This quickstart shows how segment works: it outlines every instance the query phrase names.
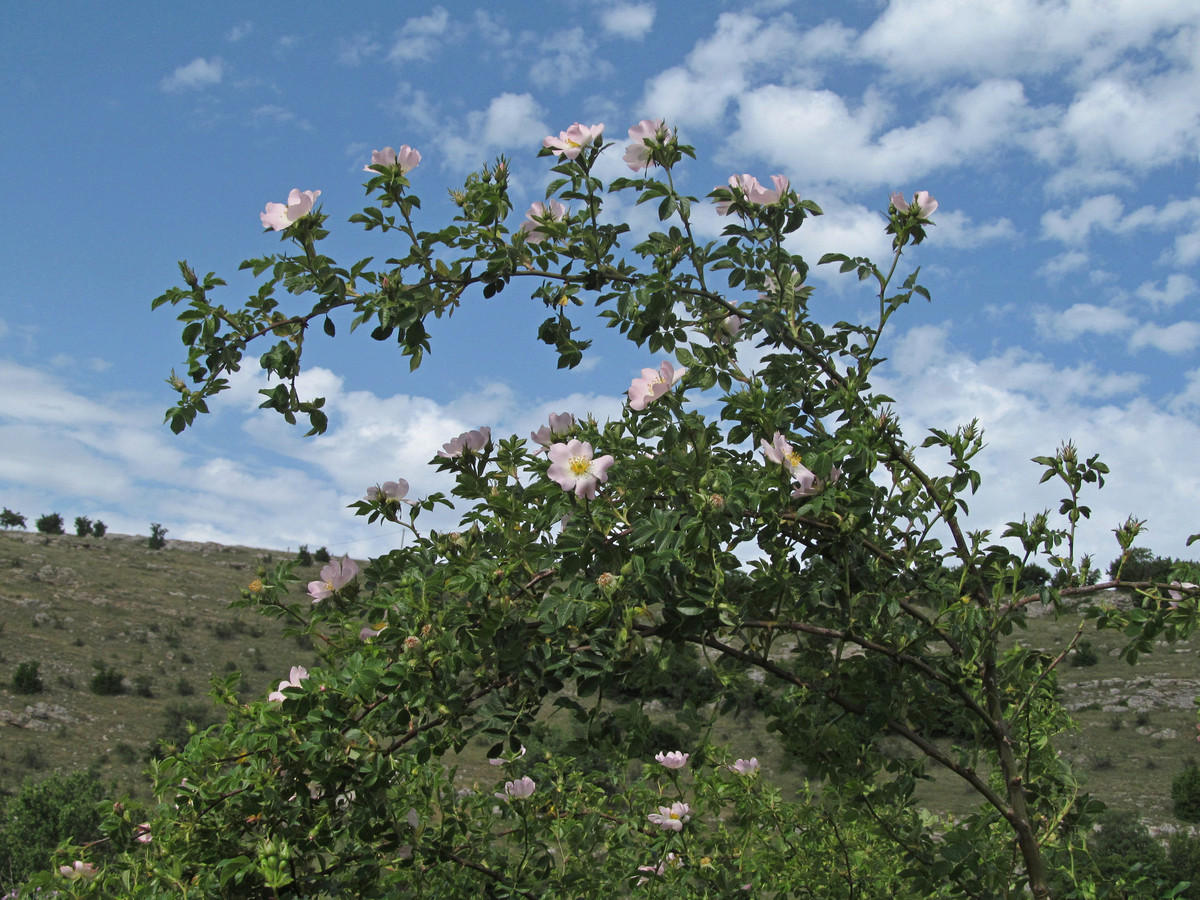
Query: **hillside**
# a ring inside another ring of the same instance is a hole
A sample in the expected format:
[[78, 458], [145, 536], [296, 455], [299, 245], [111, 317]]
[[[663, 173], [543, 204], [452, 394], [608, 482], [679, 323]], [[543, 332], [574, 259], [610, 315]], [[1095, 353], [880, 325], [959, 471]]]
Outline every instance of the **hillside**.
[[[294, 664], [312, 665], [314, 657], [293, 638], [284, 638], [280, 622], [230, 610], [228, 605], [272, 556], [270, 551], [168, 540], [164, 549], [149, 550], [146, 538], [110, 534], [101, 538], [19, 532], [0, 532], [0, 654], [0, 791], [13, 791], [27, 776], [92, 767], [121, 790], [147, 794], [142, 769], [156, 736], [181, 733], [183, 718], [211, 719], [215, 712], [206, 695], [212, 675], [241, 671], [245, 697], [265, 696]], [[16, 694], [11, 680], [19, 664], [36, 660], [44, 691], [30, 694]], [[99, 696], [90, 689], [100, 666], [123, 675], [123, 693]]]
[[[26, 777], [93, 767], [118, 790], [147, 794], [142, 769], [156, 736], [181, 734], [182, 718], [202, 719], [213, 712], [206, 695], [211, 676], [240, 671], [246, 700], [264, 697], [294, 664], [313, 666], [315, 660], [304, 639], [285, 638], [280, 622], [227, 608], [262, 567], [288, 557], [279, 552], [168, 540], [163, 550], [149, 550], [145, 537], [110, 535], [101, 538], [0, 531], [0, 566], [7, 576], [0, 584], [0, 791], [13, 791]], [[1097, 660], [1094, 666], [1072, 667], [1067, 660], [1057, 670], [1064, 701], [1079, 728], [1060, 738], [1060, 750], [1073, 762], [1088, 792], [1153, 824], [1172, 825], [1170, 783], [1188, 759], [1200, 760], [1194, 699], [1200, 692], [1200, 674], [1194, 645], [1164, 646], [1132, 668], [1116, 658], [1121, 635], [1088, 633]], [[1031, 619], [1029, 630], [1015, 636], [1024, 644], [1057, 652], [1073, 634], [1079, 619], [1044, 615]], [[931, 808], [957, 813], [970, 812], [975, 802], [956, 782], [935, 778], [920, 795]], [[15, 694], [11, 680], [19, 664], [36, 660], [45, 691], [35, 694]], [[101, 697], [90, 690], [99, 665], [123, 674], [123, 694]], [[719, 725], [715, 734], [747, 738], [745, 721]], [[316, 577], [320, 566], [296, 571], [304, 581]]]

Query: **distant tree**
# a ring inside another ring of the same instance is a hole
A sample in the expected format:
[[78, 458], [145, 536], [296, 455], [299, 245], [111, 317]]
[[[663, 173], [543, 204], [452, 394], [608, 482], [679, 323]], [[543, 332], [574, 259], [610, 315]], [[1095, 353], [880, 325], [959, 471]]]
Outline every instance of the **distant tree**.
[[14, 692], [22, 694], [41, 693], [44, 689], [44, 685], [38, 674], [39, 664], [36, 660], [19, 663], [12, 677], [12, 688]]
[[16, 528], [20, 528], [24, 529], [26, 525], [26, 517], [5, 507], [0, 514], [0, 527], [7, 529]]
[[[7, 889], [14, 891], [4, 897], [15, 897], [17, 887], [35, 872], [50, 867], [55, 849], [66, 839], [78, 844], [100, 839], [100, 816], [97, 805], [104, 795], [104, 789], [96, 774], [89, 772], [76, 772], [69, 775], [53, 775], [39, 782], [25, 781], [16, 796], [4, 803], [0, 820], [0, 890]], [[99, 853], [105, 851], [101, 845], [92, 852]]]
[[1176, 562], [1170, 557], [1157, 556], [1149, 548], [1135, 547], [1130, 550], [1126, 556], [1114, 558], [1108, 568], [1109, 580], [1116, 580], [1119, 574], [1121, 581], [1148, 581], [1168, 584], [1170, 571]]
[[90, 535], [92, 531], [92, 522], [89, 517], [83, 516], [77, 516], [74, 521], [76, 536], [85, 537]]
[[100, 520], [96, 520], [92, 525], [92, 535], [98, 538], [102, 537], [106, 534], [107, 528], [106, 524]]
[[124, 690], [123, 680], [123, 674], [115, 669], [115, 667], [107, 666], [102, 663], [96, 663], [97, 672], [92, 677], [90, 687], [92, 693], [103, 696], [109, 696], [122, 694]]
[[1171, 791], [1174, 815], [1183, 822], [1194, 823], [1200, 822], [1200, 769], [1194, 761], [1189, 760], [1184, 769], [1172, 780]]
[[330, 562], [330, 554], [325, 546], [320, 546], [313, 554], [313, 558], [315, 562], [324, 564]]
[[64, 534], [64, 521], [62, 516], [57, 513], [43, 515], [36, 520], [35, 526], [38, 532], [49, 534]]
[[297, 555], [297, 561], [299, 565], [304, 567], [311, 566], [313, 563], [314, 558], [308, 549], [307, 545], [300, 545]]
[[148, 545], [150, 549], [162, 549], [165, 545], [165, 536], [168, 530], [159, 523], [151, 523], [151, 534], [148, 540]]
[[1038, 590], [1050, 582], [1052, 575], [1047, 569], [1034, 563], [1024, 565], [1018, 580], [1018, 587], [1021, 592], [1027, 592], [1031, 593]]

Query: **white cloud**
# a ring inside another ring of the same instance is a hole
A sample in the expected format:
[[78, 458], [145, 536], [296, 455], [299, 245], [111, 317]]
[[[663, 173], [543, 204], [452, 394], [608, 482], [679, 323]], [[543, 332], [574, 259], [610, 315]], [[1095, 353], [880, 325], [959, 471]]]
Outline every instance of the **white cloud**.
[[545, 112], [529, 93], [518, 94], [504, 93], [492, 99], [486, 110], [468, 112], [465, 117], [466, 128], [448, 123], [442, 126], [441, 142], [443, 146], [443, 154], [452, 164], [475, 168], [489, 153], [540, 145], [542, 139], [550, 133], [543, 120]]
[[1090, 260], [1089, 256], [1081, 251], [1068, 251], [1051, 259], [1038, 268], [1037, 272], [1039, 276], [1051, 281], [1055, 281], [1072, 272], [1077, 271], [1087, 265]]
[[382, 46], [367, 33], [363, 33], [348, 37], [339, 37], [338, 42], [338, 61], [343, 65], [354, 67], [359, 66], [377, 54]]
[[312, 126], [308, 121], [297, 117], [295, 113], [283, 107], [268, 104], [256, 108], [252, 113], [253, 120], [256, 124], [263, 123], [274, 125], [285, 125], [303, 130], [311, 130]]
[[449, 30], [449, 14], [445, 8], [437, 6], [427, 15], [408, 19], [398, 33], [389, 53], [389, 59], [394, 62], [405, 62], [431, 59], [440, 47]]
[[163, 78], [160, 82], [160, 87], [163, 91], [172, 92], [187, 89], [199, 90], [221, 82], [226, 69], [226, 63], [219, 57], [212, 57], [211, 59], [197, 58], [185, 65], [176, 68], [172, 74]]
[[581, 26], [553, 34], [537, 43], [529, 68], [529, 76], [534, 84], [544, 89], [552, 87], [560, 93], [565, 93], [580, 81], [601, 78], [612, 71], [611, 64], [594, 59], [595, 45]]
[[1069, 212], [1064, 209], [1052, 210], [1043, 214], [1041, 221], [1043, 237], [1059, 240], [1065, 244], [1078, 246], [1085, 243], [1091, 231], [1096, 227], [1111, 231], [1118, 222], [1123, 211], [1123, 204], [1118, 198], [1110, 194], [1100, 196], [1093, 197], [1081, 202], [1077, 208]]
[[1200, 23], [1200, 13], [1190, 0], [1066, 0], [949, 0], [933, 4], [925, 0], [890, 0], [883, 12], [862, 35], [857, 48], [862, 55], [886, 66], [891, 73], [920, 80], [949, 79], [965, 76], [1029, 76], [1064, 71], [1080, 81], [1121, 61], [1131, 51], [1160, 48], [1164, 37], [1184, 25]]
[[937, 113], [922, 120], [894, 125], [898, 110], [879, 92], [869, 89], [854, 107], [831, 90], [771, 84], [746, 91], [739, 97], [738, 128], [728, 143], [742, 155], [755, 155], [796, 174], [802, 173], [807, 183], [835, 183], [854, 187], [889, 186], [927, 176], [935, 170], [958, 165], [1007, 143], [1028, 114], [1022, 86], [1016, 81], [989, 81], [970, 89], [947, 92], [936, 105]]
[[1086, 334], [1112, 334], [1130, 331], [1136, 323], [1132, 317], [1112, 307], [1103, 307], [1089, 303], [1078, 303], [1059, 313], [1037, 313], [1035, 317], [1039, 332], [1043, 337], [1065, 340], [1071, 340]]
[[254, 26], [252, 22], [247, 21], [233, 26], [227, 34], [226, 38], [229, 42], [234, 43], [239, 42], [253, 32]]
[[619, 3], [601, 11], [600, 16], [601, 26], [606, 33], [629, 39], [642, 40], [654, 25], [656, 10], [654, 3]]
[[[1061, 367], [1025, 350], [1014, 349], [979, 359], [954, 346], [949, 328], [911, 328], [890, 349], [891, 364], [874, 379], [879, 390], [895, 398], [907, 439], [919, 443], [929, 427], [952, 428], [978, 418], [985, 431], [986, 449], [973, 460], [984, 477], [980, 493], [967, 498], [971, 511], [966, 528], [990, 528], [997, 537], [1005, 522], [1048, 508], [1055, 512], [1065, 489], [1052, 482], [1038, 487], [1041, 469], [1030, 461], [1034, 455], [1052, 455], [1062, 442], [1072, 438], [1087, 457], [1097, 452], [1112, 470], [1103, 490], [1089, 490], [1082, 500], [1093, 509], [1091, 519], [1082, 523], [1078, 541], [1084, 552], [1094, 552], [1101, 567], [1120, 552], [1110, 531], [1131, 513], [1149, 519], [1148, 546], [1167, 555], [1186, 556], [1185, 537], [1196, 530], [1193, 511], [1200, 500], [1200, 477], [1191, 461], [1192, 448], [1200, 437], [1200, 427], [1195, 418], [1175, 408], [1154, 404], [1136, 394], [1141, 377], [1098, 373], [1091, 364]], [[919, 453], [919, 463], [939, 472], [944, 469], [944, 455], [933, 449]]]
[[1174, 273], [1167, 277], [1165, 284], [1160, 290], [1158, 280], [1143, 282], [1135, 291], [1135, 295], [1156, 307], [1172, 307], [1197, 292], [1197, 285], [1194, 279], [1186, 274]]
[[1165, 326], [1148, 323], [1141, 326], [1130, 336], [1130, 348], [1134, 350], [1153, 348], [1169, 354], [1179, 354], [1193, 351], [1200, 347], [1200, 322], [1184, 321]]
[[966, 214], [959, 210], [946, 210], [939, 208], [936, 217], [936, 229], [930, 231], [931, 238], [935, 238], [938, 246], [962, 249], [970, 249], [997, 242], [1007, 242], [1015, 240], [1019, 234], [1012, 220], [1005, 217], [982, 224], [976, 224]]

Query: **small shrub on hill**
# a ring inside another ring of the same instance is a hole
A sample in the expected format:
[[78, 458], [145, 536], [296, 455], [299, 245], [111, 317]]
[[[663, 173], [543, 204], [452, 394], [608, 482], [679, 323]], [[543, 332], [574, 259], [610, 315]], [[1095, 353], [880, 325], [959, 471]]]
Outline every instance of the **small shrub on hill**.
[[43, 515], [36, 520], [35, 526], [38, 532], [46, 534], [64, 534], [64, 524], [63, 517], [57, 513]]
[[14, 692], [24, 694], [41, 693], [44, 689], [44, 685], [38, 673], [39, 664], [36, 660], [19, 663], [12, 677], [12, 688]]
[[25, 529], [26, 523], [26, 517], [6, 507], [0, 513], [0, 526], [6, 529], [17, 528]]
[[103, 696], [120, 695], [123, 691], [123, 675], [113, 667], [98, 663], [96, 663], [97, 671], [93, 676], [90, 683], [90, 689], [92, 693]]
[[89, 517], [83, 516], [77, 516], [74, 521], [75, 531], [76, 535], [80, 537], [85, 537], [91, 534], [93, 524]]
[[1190, 823], [1200, 822], [1200, 769], [1195, 762], [1189, 760], [1184, 769], [1172, 780], [1171, 793], [1174, 815], [1182, 821]]
[[330, 562], [330, 555], [326, 547], [322, 546], [313, 552], [313, 560], [318, 563], [324, 564]]
[[307, 545], [300, 545], [297, 555], [297, 564], [303, 567], [313, 566], [314, 557], [308, 549]]
[[1091, 667], [1097, 665], [1099, 661], [1098, 655], [1090, 641], [1084, 640], [1079, 642], [1076, 648], [1070, 655], [1070, 665], [1073, 667]]
[[107, 526], [103, 521], [97, 520], [92, 525], [92, 535], [98, 538], [103, 537], [107, 531]]
[[162, 549], [165, 545], [165, 536], [169, 531], [159, 523], [151, 523], [151, 533], [147, 544], [150, 549]]

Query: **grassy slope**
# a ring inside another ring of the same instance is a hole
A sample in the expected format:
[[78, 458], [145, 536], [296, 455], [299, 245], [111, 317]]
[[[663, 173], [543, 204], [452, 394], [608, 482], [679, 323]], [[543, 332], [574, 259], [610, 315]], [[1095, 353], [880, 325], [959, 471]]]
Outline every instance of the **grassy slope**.
[[[26, 776], [98, 765], [101, 775], [125, 790], [146, 792], [141, 774], [145, 749], [162, 729], [164, 712], [173, 705], [205, 703], [209, 677], [235, 668], [243, 672], [246, 698], [263, 697], [295, 664], [312, 665], [313, 655], [282, 635], [281, 623], [226, 608], [252, 578], [269, 551], [172, 541], [162, 550], [148, 550], [145, 538], [110, 535], [100, 539], [0, 531], [0, 669], [0, 790], [13, 791]], [[1100, 658], [1096, 667], [1058, 669], [1065, 702], [1080, 727], [1060, 740], [1060, 750], [1074, 762], [1087, 791], [1118, 808], [1134, 810], [1149, 823], [1171, 824], [1170, 781], [1187, 759], [1199, 758], [1193, 699], [1200, 691], [1200, 674], [1193, 646], [1164, 647], [1132, 668], [1115, 658], [1120, 635], [1087, 633]], [[1073, 635], [1078, 619], [1046, 616], [1031, 620], [1029, 630], [1015, 637], [1027, 645], [1056, 651]], [[771, 770], [783, 765], [768, 748], [772, 739], [758, 730], [751, 734], [744, 720], [718, 725], [714, 736], [732, 738], [739, 753], [759, 755]], [[952, 779], [938, 776], [921, 793], [930, 808], [962, 814], [976, 807], [974, 798]], [[88, 690], [96, 660], [115, 667], [127, 677], [125, 695], [98, 697]], [[11, 691], [12, 672], [25, 660], [38, 660], [46, 692], [19, 696]], [[50, 718], [30, 720], [24, 711], [38, 702], [52, 708]], [[134, 687], [139, 677], [149, 684], [153, 697], [138, 696]], [[464, 758], [464, 774], [469, 780], [478, 768]], [[181, 680], [195, 688], [195, 695], [180, 696]], [[302, 579], [316, 578], [317, 568], [297, 571]]]

